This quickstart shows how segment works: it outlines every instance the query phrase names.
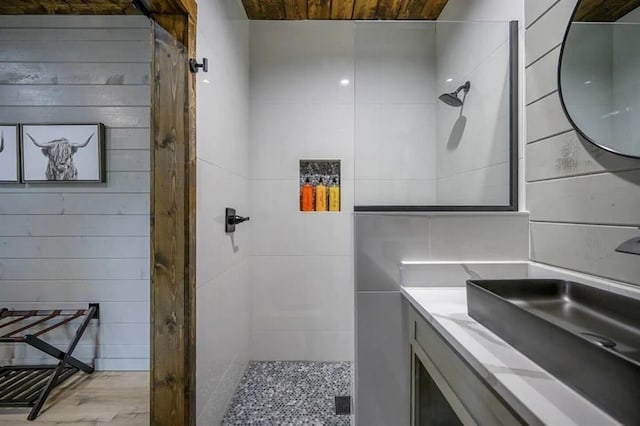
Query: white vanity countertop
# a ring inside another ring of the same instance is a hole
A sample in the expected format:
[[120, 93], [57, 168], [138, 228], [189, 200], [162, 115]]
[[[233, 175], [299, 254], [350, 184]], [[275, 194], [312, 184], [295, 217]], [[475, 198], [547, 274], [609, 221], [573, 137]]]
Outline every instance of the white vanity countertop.
[[576, 392], [535, 364], [496, 335], [470, 317], [467, 312], [466, 287], [401, 287], [402, 293], [421, 314], [496, 391], [517, 412], [525, 418], [536, 417], [542, 424], [563, 426], [576, 425], [618, 425], [616, 421]]

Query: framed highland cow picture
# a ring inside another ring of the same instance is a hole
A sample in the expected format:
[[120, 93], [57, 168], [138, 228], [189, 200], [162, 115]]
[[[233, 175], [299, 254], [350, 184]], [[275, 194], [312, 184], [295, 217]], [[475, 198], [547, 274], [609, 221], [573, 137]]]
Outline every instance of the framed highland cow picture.
[[26, 124], [21, 126], [22, 162], [22, 181], [27, 183], [56, 182], [105, 182], [106, 178], [104, 133], [106, 127], [101, 123], [95, 124]]
[[12, 124], [0, 124], [0, 183], [20, 183], [19, 160], [20, 156], [19, 133], [19, 126]]

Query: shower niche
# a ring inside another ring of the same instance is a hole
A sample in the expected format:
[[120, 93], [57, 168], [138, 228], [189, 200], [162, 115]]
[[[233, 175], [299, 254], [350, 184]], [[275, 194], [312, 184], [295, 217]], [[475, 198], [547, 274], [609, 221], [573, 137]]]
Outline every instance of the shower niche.
[[299, 166], [299, 208], [301, 212], [337, 212], [341, 211], [341, 165], [340, 160], [318, 159], [305, 159], [300, 161]]

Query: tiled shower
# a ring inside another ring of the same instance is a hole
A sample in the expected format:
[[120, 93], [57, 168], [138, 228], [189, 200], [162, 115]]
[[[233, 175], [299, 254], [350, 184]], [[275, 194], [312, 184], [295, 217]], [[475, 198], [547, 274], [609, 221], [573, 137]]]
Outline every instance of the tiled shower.
[[[509, 41], [508, 22], [464, 24], [448, 23], [357, 23], [346, 21], [247, 21], [237, 3], [230, 0], [214, 5], [204, 4], [200, 12], [217, 23], [199, 28], [199, 55], [221, 65], [198, 77], [198, 245], [198, 422], [220, 421], [230, 400], [227, 422], [237, 418], [240, 395], [259, 400], [252, 383], [265, 383], [255, 371], [269, 372], [271, 385], [287, 380], [289, 368], [340, 365], [342, 383], [349, 389], [332, 391], [331, 398], [351, 395], [355, 343], [354, 232], [353, 205], [505, 204], [508, 200], [509, 151], [507, 125]], [[300, 160], [340, 160], [340, 212], [300, 212]], [[439, 93], [451, 91], [464, 80], [473, 80], [464, 110], [454, 109], [438, 102]], [[239, 215], [251, 217], [251, 221], [238, 225], [235, 234], [223, 234], [224, 208], [234, 207]], [[451, 133], [463, 124], [466, 128], [452, 140]], [[465, 195], [450, 189], [460, 185], [469, 190]], [[482, 44], [467, 43], [483, 35]], [[335, 402], [326, 406], [335, 411]]]

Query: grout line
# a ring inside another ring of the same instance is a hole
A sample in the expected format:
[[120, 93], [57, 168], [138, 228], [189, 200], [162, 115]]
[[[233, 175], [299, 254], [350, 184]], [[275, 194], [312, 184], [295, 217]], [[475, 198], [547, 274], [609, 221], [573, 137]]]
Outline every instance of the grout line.
[[572, 132], [575, 132], [575, 129], [571, 128], [571, 129], [561, 131], [541, 138], [526, 142], [525, 149], [527, 144], [528, 145], [536, 143], [542, 141], [561, 135]]
[[[494, 169], [497, 167], [505, 165], [509, 165], [509, 159], [496, 163], [485, 166], [463, 171], [461, 171], [451, 174], [444, 175], [436, 177], [435, 181], [440, 181], [442, 180], [455, 178], [464, 175], [472, 173], [477, 173], [477, 172], [489, 169]], [[493, 185], [486, 185], [489, 186], [503, 186], [504, 183]]]
[[531, 219], [529, 223], [552, 224], [558, 225], [577, 226], [607, 227], [612, 228], [610, 227], [629, 229], [638, 229], [638, 225], [628, 224], [605, 223], [587, 222], [575, 222], [552, 220], [535, 220]]
[[579, 173], [571, 175], [561, 176], [533, 180], [525, 182], [528, 184], [543, 183], [552, 181], [567, 180], [575, 178], [592, 176], [596, 175], [613, 174], [624, 173], [634, 171], [640, 171], [640, 168], [638, 166], [626, 169], [612, 170], [602, 170], [587, 172]]
[[551, 49], [547, 51], [533, 61], [527, 65], [525, 66], [525, 70], [526, 70], [530, 67], [538, 62], [544, 58], [552, 52], [557, 48], [559, 48], [562, 44], [563, 43], [559, 43], [551, 48]]
[[540, 97], [539, 97], [525, 105], [527, 107], [528, 107], [556, 93], [559, 93], [559, 89], [555, 89], [550, 92]]
[[247, 181], [252, 179], [251, 178], [228, 168], [212, 162], [212, 161], [205, 159], [201, 157], [196, 157], [196, 160], [231, 174], [237, 177], [247, 180]]
[[[526, 25], [525, 30], [530, 28], [536, 23], [552, 9], [561, 1], [557, 0], [545, 10], [533, 21], [527, 26]], [[533, 1], [541, 1], [539, 0], [530, 0]]]

